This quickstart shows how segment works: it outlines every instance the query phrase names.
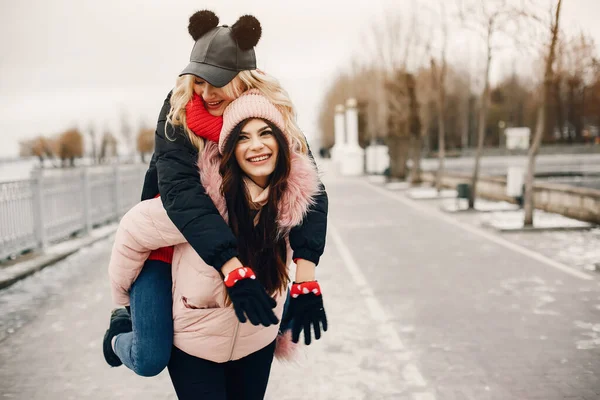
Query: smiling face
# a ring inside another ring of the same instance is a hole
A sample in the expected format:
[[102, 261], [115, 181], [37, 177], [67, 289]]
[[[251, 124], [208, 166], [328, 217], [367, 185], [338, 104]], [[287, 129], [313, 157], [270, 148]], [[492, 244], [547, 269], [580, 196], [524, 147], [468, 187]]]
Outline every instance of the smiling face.
[[234, 152], [236, 160], [243, 172], [258, 185], [264, 188], [268, 185], [270, 175], [274, 172], [277, 162], [279, 146], [272, 130], [264, 120], [260, 119], [250, 119], [242, 128], [236, 144]]
[[218, 88], [213, 86], [204, 80], [198, 77], [194, 77], [194, 85], [193, 89], [195, 93], [199, 95], [203, 100], [205, 107], [210, 114], [214, 116], [222, 116], [226, 107], [235, 99], [226, 93], [229, 92], [224, 88]]

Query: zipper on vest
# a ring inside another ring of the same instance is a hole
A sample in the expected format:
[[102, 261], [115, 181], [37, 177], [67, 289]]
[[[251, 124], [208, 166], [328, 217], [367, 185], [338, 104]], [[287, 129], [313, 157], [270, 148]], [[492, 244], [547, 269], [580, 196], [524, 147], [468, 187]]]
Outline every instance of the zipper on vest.
[[237, 321], [232, 342], [230, 353], [228, 360], [231, 361], [232, 359], [234, 349], [237, 338], [237, 336], [239, 329], [240, 323], [241, 322]]

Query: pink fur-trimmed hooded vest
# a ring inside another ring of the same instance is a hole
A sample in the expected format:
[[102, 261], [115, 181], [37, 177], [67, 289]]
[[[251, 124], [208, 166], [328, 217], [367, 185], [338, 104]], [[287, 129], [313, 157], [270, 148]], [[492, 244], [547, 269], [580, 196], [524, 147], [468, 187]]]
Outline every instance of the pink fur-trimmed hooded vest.
[[[173, 293], [174, 345], [188, 354], [218, 363], [240, 359], [266, 346], [276, 339], [279, 326], [255, 326], [249, 323], [239, 323], [232, 306], [228, 299], [222, 277], [212, 266], [206, 264], [186, 241], [168, 217], [159, 198], [140, 202], [123, 217], [117, 231], [109, 268], [109, 274], [112, 286], [113, 298], [117, 304], [129, 305], [129, 288], [139, 273], [151, 249], [175, 245], [172, 265]], [[287, 188], [279, 204], [277, 221], [279, 234], [286, 238], [292, 228], [301, 223], [319, 190], [319, 183], [316, 168], [308, 156], [290, 149], [291, 166]], [[202, 183], [224, 220], [229, 221], [225, 200], [220, 191], [222, 179], [218, 171], [221, 157], [216, 143], [208, 142], [198, 161]], [[278, 294], [275, 314], [281, 320], [285, 296]], [[291, 252], [288, 245], [287, 265], [291, 264]]]

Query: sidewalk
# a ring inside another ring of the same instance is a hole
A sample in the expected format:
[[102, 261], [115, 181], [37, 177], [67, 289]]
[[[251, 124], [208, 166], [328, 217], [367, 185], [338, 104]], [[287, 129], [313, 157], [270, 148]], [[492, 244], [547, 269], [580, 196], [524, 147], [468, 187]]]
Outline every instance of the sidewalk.
[[36, 252], [30, 256], [22, 256], [22, 262], [18, 258], [7, 266], [0, 266], [0, 289], [4, 289], [21, 280], [39, 271], [60, 261], [79, 250], [111, 235], [116, 231], [118, 224], [113, 223], [93, 230], [90, 234], [79, 238], [67, 240], [63, 242], [53, 245], [40, 252]]
[[[323, 289], [330, 328], [321, 340], [304, 349], [304, 358], [297, 364], [274, 363], [267, 399], [391, 399], [397, 400], [508, 399], [598, 399], [600, 388], [600, 282], [595, 275], [570, 273], [553, 265], [547, 257], [539, 257], [472, 225], [455, 223], [453, 217], [405, 197], [402, 193], [384, 190], [361, 179], [342, 179], [331, 173], [324, 178], [331, 201], [327, 248], [317, 272]], [[109, 369], [101, 355], [101, 341], [111, 307], [106, 271], [111, 243], [108, 239], [0, 292], [0, 328], [14, 331], [0, 339], [0, 392], [5, 398], [52, 399], [175, 399], [166, 370], [157, 378], [140, 378], [123, 368]], [[12, 304], [10, 318], [4, 317], [7, 306]]]

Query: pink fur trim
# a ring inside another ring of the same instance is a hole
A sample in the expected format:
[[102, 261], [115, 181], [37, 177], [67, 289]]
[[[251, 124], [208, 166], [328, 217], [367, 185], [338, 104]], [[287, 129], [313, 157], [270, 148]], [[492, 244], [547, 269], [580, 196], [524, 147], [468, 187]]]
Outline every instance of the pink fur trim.
[[294, 361], [298, 358], [299, 350], [299, 344], [293, 342], [291, 330], [287, 330], [282, 334], [278, 334], [276, 340], [276, 346], [274, 356], [280, 361]]
[[[302, 222], [319, 191], [319, 184], [318, 175], [314, 164], [307, 155], [300, 154], [292, 150], [290, 154], [291, 162], [290, 174], [288, 178], [288, 186], [281, 199], [279, 205], [278, 226], [280, 235], [287, 235], [292, 228]], [[228, 222], [227, 208], [224, 197], [221, 193], [222, 178], [219, 171], [221, 157], [216, 144], [212, 142], [206, 142], [206, 146], [199, 158], [198, 164], [202, 183], [207, 193], [211, 198], [222, 217]]]
[[314, 205], [314, 198], [319, 194], [319, 184], [318, 175], [314, 164], [307, 155], [299, 154], [292, 150], [290, 154], [291, 162], [291, 168], [287, 188], [280, 200], [278, 216], [278, 223], [281, 234], [287, 234], [294, 226], [298, 225], [302, 222], [308, 211], [310, 206]]
[[210, 198], [211, 198], [217, 209], [227, 224], [228, 222], [228, 214], [225, 199], [221, 192], [222, 178], [219, 171], [221, 157], [219, 153], [217, 144], [206, 140], [206, 144], [204, 150], [200, 153], [198, 164], [200, 171], [201, 182]]

